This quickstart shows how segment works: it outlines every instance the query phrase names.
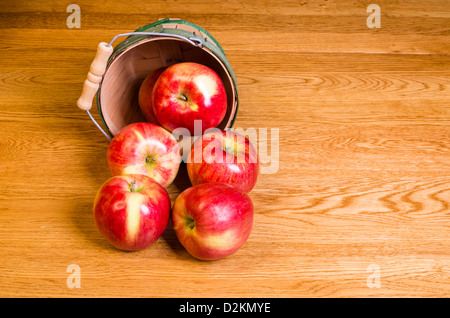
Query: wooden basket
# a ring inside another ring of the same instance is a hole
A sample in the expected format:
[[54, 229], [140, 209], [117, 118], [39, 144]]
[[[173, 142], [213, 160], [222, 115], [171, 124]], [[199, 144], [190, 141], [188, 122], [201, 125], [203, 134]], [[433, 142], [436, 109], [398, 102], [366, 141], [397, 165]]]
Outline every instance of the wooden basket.
[[[180, 19], [162, 19], [148, 25], [144, 26], [133, 32], [118, 35], [107, 45], [103, 42], [99, 45], [99, 49], [92, 65], [81, 96], [77, 103], [79, 107], [88, 111], [89, 116], [93, 119], [89, 113], [95, 93], [97, 94], [97, 107], [107, 134], [112, 137], [128, 124], [146, 120], [139, 107], [138, 100], [138, 92], [141, 84], [146, 76], [162, 66], [167, 66], [181, 62], [194, 62], [206, 65], [214, 70], [222, 78], [227, 94], [227, 111], [223, 121], [219, 124], [218, 129], [232, 128], [237, 113], [239, 100], [236, 79], [233, 71], [220, 44], [205, 30], [196, 25]], [[117, 37], [129, 36], [112, 50], [112, 44]], [[100, 129], [99, 125], [94, 121]]]

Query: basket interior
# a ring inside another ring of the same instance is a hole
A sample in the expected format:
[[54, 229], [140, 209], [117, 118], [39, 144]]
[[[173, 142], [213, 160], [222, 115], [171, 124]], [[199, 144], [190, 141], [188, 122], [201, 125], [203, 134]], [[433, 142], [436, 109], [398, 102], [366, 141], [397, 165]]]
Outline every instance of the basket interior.
[[236, 110], [236, 96], [234, 84], [225, 66], [212, 52], [205, 48], [196, 47], [180, 39], [163, 37], [155, 37], [143, 40], [130, 46], [115, 56], [107, 67], [99, 92], [99, 109], [104, 121], [112, 135], [116, 134], [125, 126], [132, 123], [146, 121], [139, 107], [138, 100], [139, 88], [146, 76], [162, 66], [167, 66], [181, 62], [194, 62], [206, 65], [215, 71], [222, 79], [227, 95], [227, 111], [223, 120], [217, 128], [223, 129], [231, 127]]

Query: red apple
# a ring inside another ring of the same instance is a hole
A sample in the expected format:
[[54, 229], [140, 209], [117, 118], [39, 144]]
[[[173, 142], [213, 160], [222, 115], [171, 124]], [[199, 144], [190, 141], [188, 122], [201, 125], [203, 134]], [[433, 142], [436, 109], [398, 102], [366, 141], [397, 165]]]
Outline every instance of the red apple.
[[[227, 108], [227, 95], [222, 80], [215, 71], [205, 65], [189, 62], [183, 62], [169, 66], [159, 77], [153, 89], [153, 110], [156, 118], [160, 124], [168, 130], [172, 131], [177, 128], [185, 128], [189, 131], [191, 135], [203, 133], [206, 129], [218, 126], [224, 118]], [[195, 119], [201, 121], [201, 131], [194, 130], [194, 124]]]
[[112, 175], [137, 174], [144, 174], [158, 181], [162, 186], [166, 188], [172, 183], [178, 172], [181, 160], [180, 155], [180, 150], [177, 141], [173, 135], [159, 125], [141, 122], [131, 124], [123, 128], [115, 135], [110, 144], [107, 151], [107, 161]]
[[130, 175], [116, 176], [109, 179], [100, 187], [95, 198], [94, 207], [94, 217], [96, 225], [103, 236], [115, 247], [121, 250], [134, 251], [145, 249], [155, 242], [162, 234], [166, 228], [170, 218], [171, 202], [167, 191], [157, 182], [148, 176], [136, 174], [138, 175]]
[[248, 195], [229, 185], [221, 183], [205, 183], [188, 188], [179, 195], [175, 201], [172, 212], [172, 224], [177, 237], [180, 242], [189, 253], [196, 258], [203, 260], [216, 260], [230, 255], [240, 249], [247, 240], [250, 234], [253, 223], [253, 203]]
[[256, 150], [248, 138], [238, 133], [227, 130], [215, 131], [207, 133], [197, 139], [193, 145], [188, 156], [186, 165], [189, 178], [193, 185], [211, 182], [220, 182], [232, 185], [244, 192], [250, 192], [256, 184], [259, 171], [259, 162]]
[[161, 67], [147, 75], [140, 87], [138, 95], [138, 102], [141, 110], [143, 114], [147, 121], [151, 123], [158, 124], [156, 117], [154, 116], [152, 104], [152, 94], [154, 86], [157, 80], [161, 74], [167, 67]]

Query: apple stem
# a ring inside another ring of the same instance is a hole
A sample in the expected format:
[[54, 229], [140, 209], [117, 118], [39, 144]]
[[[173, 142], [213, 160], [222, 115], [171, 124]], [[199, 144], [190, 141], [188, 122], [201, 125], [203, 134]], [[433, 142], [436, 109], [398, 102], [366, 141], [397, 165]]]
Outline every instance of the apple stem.
[[191, 230], [193, 230], [195, 226], [195, 220], [191, 217], [186, 215], [185, 218], [185, 223], [187, 227]]
[[132, 181], [130, 184], [130, 187], [129, 188], [131, 192], [136, 192], [137, 190], [136, 186], [136, 182]]
[[180, 97], [181, 100], [186, 102], [188, 100], [186, 96], [183, 94], [181, 94]]
[[155, 157], [151, 156], [147, 156], [145, 160], [146, 160], [146, 163], [150, 163], [156, 161]]

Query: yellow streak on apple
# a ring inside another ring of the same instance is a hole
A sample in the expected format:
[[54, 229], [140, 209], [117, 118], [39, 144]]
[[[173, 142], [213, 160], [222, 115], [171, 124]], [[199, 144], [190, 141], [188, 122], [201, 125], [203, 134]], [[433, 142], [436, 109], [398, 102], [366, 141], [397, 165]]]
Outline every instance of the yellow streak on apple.
[[185, 199], [181, 196], [179, 196], [176, 201], [176, 207], [179, 209], [181, 209], [182, 213], [180, 213], [181, 217], [176, 217], [178, 216], [172, 217], [172, 218], [174, 222], [173, 226], [174, 230], [183, 229], [184, 229], [185, 223], [184, 216], [188, 215], [187, 214], [185, 207]]
[[125, 167], [123, 171], [123, 174], [127, 175], [128, 174], [144, 174], [142, 170], [140, 165], [136, 164], [137, 165], [130, 165]]
[[130, 192], [129, 195], [129, 199], [127, 209], [127, 215], [126, 220], [128, 239], [131, 241], [133, 241], [138, 231], [140, 222], [141, 206], [144, 200], [145, 200], [145, 196], [138, 192]]
[[135, 133], [137, 137], [139, 140], [139, 141], [144, 142], [145, 140], [145, 139], [142, 134], [138, 131], [135, 131]]
[[190, 109], [194, 111], [198, 111], [199, 108], [197, 104], [193, 103], [190, 104]]
[[[128, 174], [137, 174], [135, 173], [142, 174], [147, 174], [151, 177], [155, 176], [154, 172], [153, 172], [155, 168], [154, 166], [146, 166], [144, 171], [143, 166], [139, 164], [134, 164], [136, 165], [127, 165], [124, 169], [123, 174], [127, 175]], [[135, 135], [136, 135], [140, 142], [147, 144], [148, 142], [144, 137], [139, 131], [135, 131]]]
[[212, 236], [206, 236], [204, 237], [205, 241], [204, 242], [208, 248], [219, 249], [228, 249], [230, 245], [229, 244], [235, 240], [235, 238], [240, 234], [235, 232], [235, 230], [230, 229], [220, 234]]

